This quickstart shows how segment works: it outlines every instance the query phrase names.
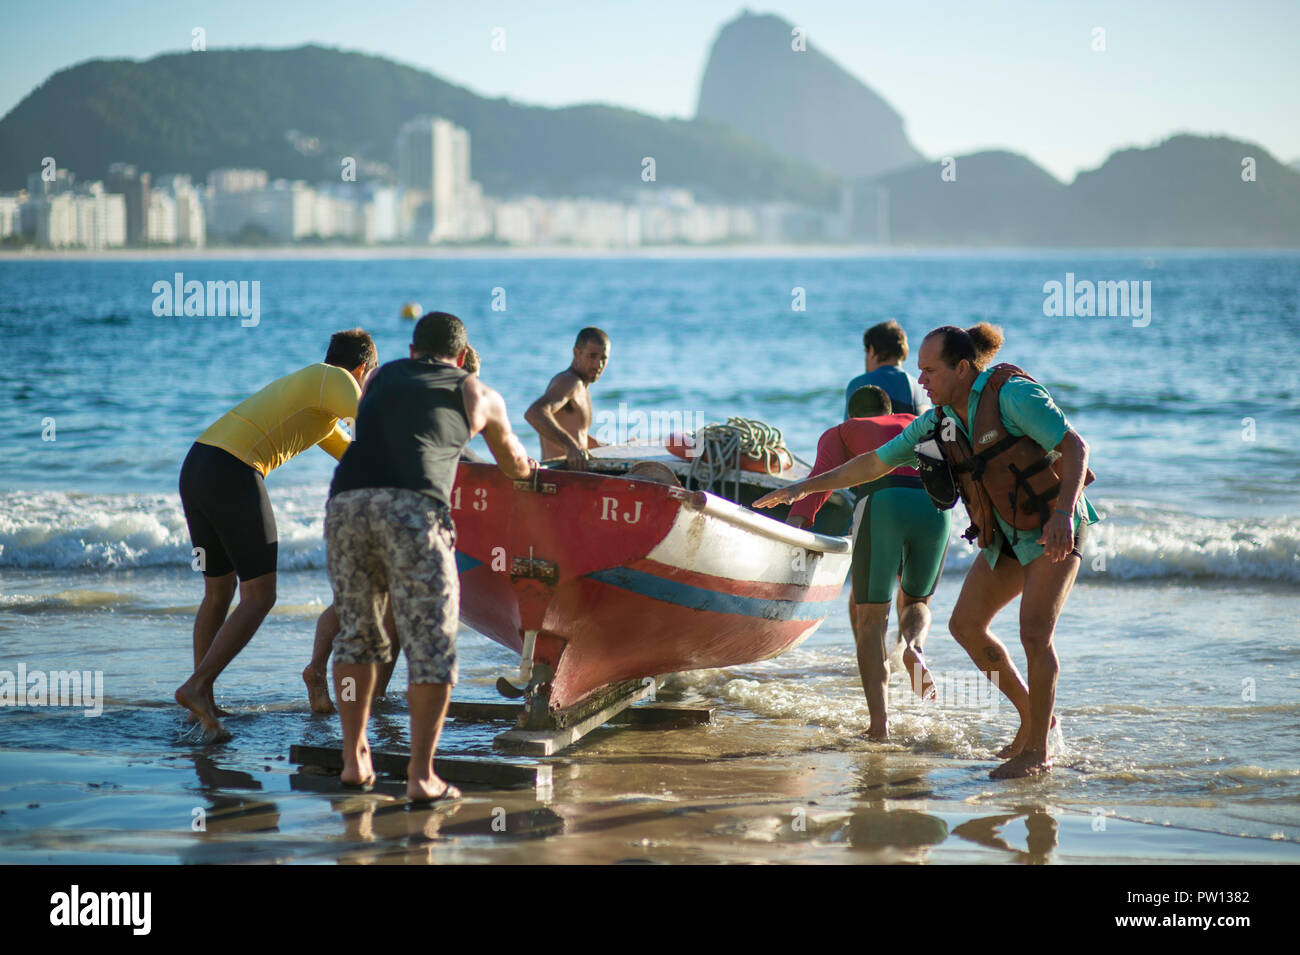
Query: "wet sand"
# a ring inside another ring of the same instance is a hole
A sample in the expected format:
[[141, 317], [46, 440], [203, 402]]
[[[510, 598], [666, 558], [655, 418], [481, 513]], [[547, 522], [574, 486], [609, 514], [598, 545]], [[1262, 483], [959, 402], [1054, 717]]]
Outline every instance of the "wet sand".
[[[295, 709], [238, 712], [229, 721], [237, 740], [227, 746], [195, 748], [182, 743], [126, 757], [50, 751], [0, 751], [0, 863], [272, 863], [406, 864], [419, 863], [600, 864], [623, 863], [1280, 863], [1300, 861], [1300, 847], [1291, 836], [1230, 835], [1223, 832], [1222, 811], [1168, 804], [1087, 806], [1075, 794], [1086, 773], [1060, 768], [1050, 779], [995, 783], [986, 778], [992, 762], [938, 757], [780, 719], [755, 720], [736, 706], [723, 705], [714, 724], [683, 729], [603, 728], [554, 759], [550, 791], [485, 789], [467, 786], [460, 802], [427, 809], [408, 809], [402, 782], [384, 777], [373, 794], [342, 793], [334, 775], [291, 765], [287, 756], [291, 741], [323, 746], [337, 741], [337, 717], [314, 717]], [[491, 755], [490, 738], [506, 725], [452, 723], [444, 734], [443, 754]], [[371, 735], [376, 749], [395, 749], [405, 733], [406, 710], [399, 701], [380, 712]], [[295, 735], [276, 748], [258, 731], [259, 742], [240, 744], [240, 729], [268, 721]], [[140, 707], [138, 717], [151, 722], [164, 715], [161, 707]]]

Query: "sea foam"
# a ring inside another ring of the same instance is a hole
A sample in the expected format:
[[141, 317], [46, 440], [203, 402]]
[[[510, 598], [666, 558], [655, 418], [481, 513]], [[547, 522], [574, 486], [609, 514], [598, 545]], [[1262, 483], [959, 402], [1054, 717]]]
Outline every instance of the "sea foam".
[[[1105, 519], [1089, 529], [1080, 576], [1095, 582], [1186, 578], [1270, 582], [1300, 582], [1300, 519], [1290, 517], [1235, 519], [1204, 517], [1150, 505], [1101, 501]], [[177, 495], [89, 494], [55, 491], [13, 491], [0, 494], [0, 568], [36, 569], [161, 567], [189, 565], [193, 557], [181, 503]], [[323, 569], [325, 565], [323, 525], [326, 490], [322, 485], [276, 488], [271, 493], [279, 536], [279, 558], [281, 570]], [[959, 536], [967, 522], [958, 508], [944, 573], [964, 574], [977, 554], [975, 548]]]

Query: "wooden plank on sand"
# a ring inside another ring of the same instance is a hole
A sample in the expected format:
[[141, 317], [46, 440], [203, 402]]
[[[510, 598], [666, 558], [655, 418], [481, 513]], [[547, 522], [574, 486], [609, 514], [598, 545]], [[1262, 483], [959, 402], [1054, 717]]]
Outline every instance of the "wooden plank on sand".
[[[717, 707], [688, 704], [654, 702], [636, 705], [614, 715], [607, 722], [612, 724], [668, 728], [712, 723]], [[518, 703], [475, 701], [453, 701], [449, 707], [448, 716], [460, 722], [515, 721], [522, 710]]]
[[454, 701], [449, 704], [447, 716], [461, 722], [484, 722], [500, 720], [514, 721], [522, 711], [522, 706], [518, 703], [474, 701]]
[[507, 752], [536, 756], [549, 756], [572, 744], [625, 710], [634, 703], [651, 695], [656, 691], [656, 682], [651, 679], [631, 693], [612, 702], [607, 706], [574, 724], [560, 729], [550, 730], [512, 730], [498, 735], [494, 740], [494, 747]]
[[[498, 788], [533, 788], [549, 786], [552, 780], [552, 768], [548, 765], [498, 759], [435, 756], [435, 772], [445, 780], [458, 784], [483, 785]], [[291, 745], [290, 761], [297, 764], [341, 770], [343, 766], [342, 748], [297, 745]], [[376, 771], [404, 778], [410, 754], [372, 751], [372, 761]]]
[[708, 724], [712, 723], [717, 707], [686, 704], [657, 702], [639, 705], [628, 708], [610, 718], [608, 722], [612, 724], [662, 728], [672, 728]]

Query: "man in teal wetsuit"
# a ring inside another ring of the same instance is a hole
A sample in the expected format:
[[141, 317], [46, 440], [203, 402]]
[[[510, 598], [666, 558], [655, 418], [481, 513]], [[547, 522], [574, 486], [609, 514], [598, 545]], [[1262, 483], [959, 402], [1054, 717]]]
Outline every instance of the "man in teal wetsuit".
[[[994, 513], [996, 527], [983, 529], [990, 542], [970, 568], [950, 621], [950, 631], [976, 663], [1016, 707], [1022, 721], [1014, 740], [997, 755], [1008, 760], [989, 774], [994, 778], [1012, 778], [1049, 773], [1048, 736], [1051, 729], [1059, 662], [1052, 644], [1055, 626], [1079, 571], [1086, 527], [1100, 519], [1083, 493], [1089, 450], [1041, 385], [1024, 378], [1011, 378], [1001, 388], [998, 411], [1008, 436], [1029, 438], [1045, 452], [1055, 451], [1060, 455], [1051, 466], [1060, 482], [1047, 522], [1035, 531], [1016, 531], [1000, 513]], [[990, 376], [986, 365], [1002, 344], [1002, 332], [985, 322], [965, 330], [946, 325], [927, 334], [919, 356], [920, 382], [948, 420], [961, 429], [968, 442], [983, 389]], [[808, 494], [876, 479], [899, 465], [916, 463], [915, 445], [932, 434], [938, 414], [928, 410], [887, 444], [823, 475], [778, 490], [754, 502], [762, 508], [795, 501]], [[1003, 645], [988, 629], [995, 614], [1020, 595], [1020, 633], [1028, 664], [1027, 686]]]
[[[855, 531], [851, 575], [850, 619], [856, 646], [859, 671], [870, 714], [869, 738], [888, 739], [886, 695], [889, 675], [886, 641], [890, 606], [898, 583], [897, 611], [903, 663], [914, 691], [923, 699], [933, 699], [936, 692], [922, 653], [932, 620], [928, 604], [942, 571], [950, 530], [950, 512], [935, 508], [915, 468], [904, 466], [855, 490], [865, 496], [858, 508], [862, 518]], [[851, 396], [849, 419], [822, 434], [810, 478], [818, 476], [867, 451], [875, 450], [899, 434], [916, 418], [910, 413], [893, 413], [890, 396], [879, 386], [866, 385]], [[811, 527], [829, 492], [808, 495], [791, 508], [786, 522], [798, 527]]]

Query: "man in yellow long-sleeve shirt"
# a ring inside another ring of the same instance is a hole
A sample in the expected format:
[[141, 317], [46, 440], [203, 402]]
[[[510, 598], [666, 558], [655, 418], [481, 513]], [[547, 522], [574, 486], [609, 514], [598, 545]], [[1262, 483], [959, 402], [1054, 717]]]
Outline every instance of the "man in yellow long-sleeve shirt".
[[[311, 365], [275, 381], [232, 409], [199, 436], [186, 458], [180, 473], [180, 493], [190, 534], [204, 574], [205, 594], [196, 616], [193, 637], [195, 671], [174, 695], [203, 724], [205, 743], [229, 739], [214, 702], [213, 683], [250, 640], [275, 602], [278, 540], [274, 517], [263, 480], [266, 474], [307, 448], [318, 445], [339, 460], [350, 442], [340, 420], [355, 418], [362, 385], [377, 363], [377, 351], [369, 335], [359, 328], [333, 334], [324, 363]], [[238, 581], [241, 602], [227, 618]]]

